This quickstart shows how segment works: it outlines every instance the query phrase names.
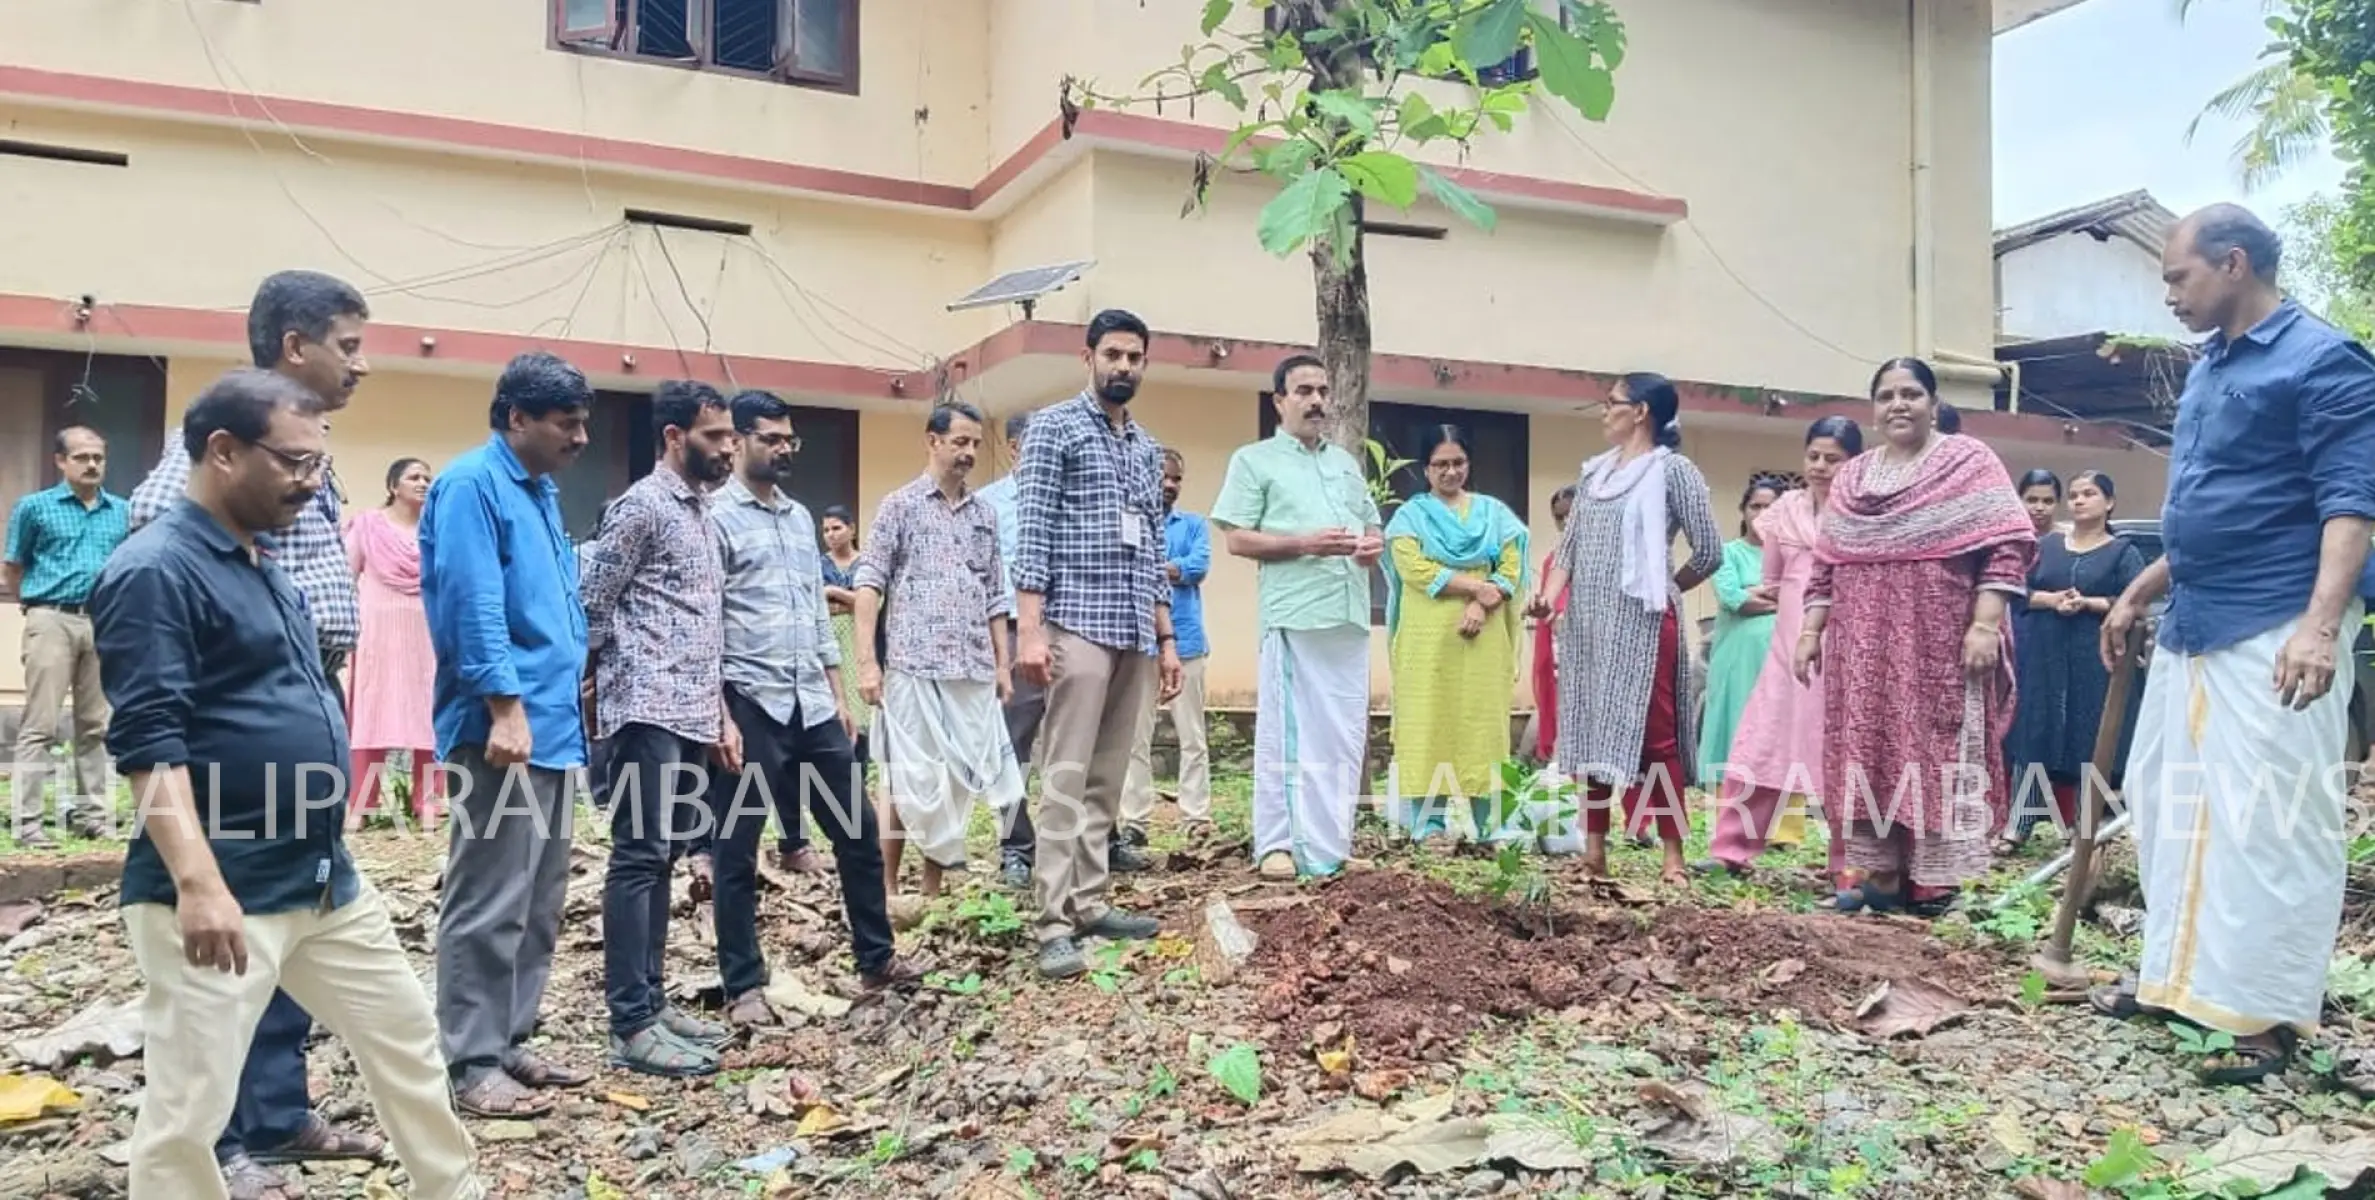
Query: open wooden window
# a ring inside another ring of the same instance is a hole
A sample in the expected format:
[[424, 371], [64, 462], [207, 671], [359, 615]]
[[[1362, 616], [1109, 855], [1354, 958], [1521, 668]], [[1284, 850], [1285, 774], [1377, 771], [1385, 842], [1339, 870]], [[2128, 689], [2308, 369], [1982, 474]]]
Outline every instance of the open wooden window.
[[858, 0], [774, 0], [777, 10], [774, 70], [782, 78], [840, 86], [853, 86], [857, 75]]

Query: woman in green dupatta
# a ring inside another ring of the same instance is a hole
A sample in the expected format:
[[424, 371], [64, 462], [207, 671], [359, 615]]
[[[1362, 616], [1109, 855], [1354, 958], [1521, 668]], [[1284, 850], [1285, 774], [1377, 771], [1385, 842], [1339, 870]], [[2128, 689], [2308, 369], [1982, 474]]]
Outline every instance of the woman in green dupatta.
[[[1411, 836], [1423, 839], [1448, 831], [1442, 797], [1467, 797], [1480, 834], [1491, 837], [1485, 802], [1496, 785], [1499, 765], [1511, 754], [1511, 710], [1526, 588], [1530, 582], [1527, 528], [1504, 503], [1467, 490], [1472, 446], [1459, 426], [1445, 425], [1432, 429], [1421, 452], [1430, 490], [1403, 503], [1386, 530], [1395, 799]], [[1402, 797], [1422, 798], [1415, 806]]]

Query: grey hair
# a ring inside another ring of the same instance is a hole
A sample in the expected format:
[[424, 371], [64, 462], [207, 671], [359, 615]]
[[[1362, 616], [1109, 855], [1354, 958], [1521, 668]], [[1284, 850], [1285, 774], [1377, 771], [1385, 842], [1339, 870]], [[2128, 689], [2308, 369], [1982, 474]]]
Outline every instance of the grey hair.
[[2187, 219], [2193, 230], [2195, 253], [2205, 260], [2214, 263], [2220, 262], [2232, 251], [2239, 249], [2244, 253], [2254, 275], [2269, 283], [2276, 282], [2282, 258], [2282, 239], [2275, 231], [2251, 211], [2233, 203], [2217, 203], [2200, 210]]

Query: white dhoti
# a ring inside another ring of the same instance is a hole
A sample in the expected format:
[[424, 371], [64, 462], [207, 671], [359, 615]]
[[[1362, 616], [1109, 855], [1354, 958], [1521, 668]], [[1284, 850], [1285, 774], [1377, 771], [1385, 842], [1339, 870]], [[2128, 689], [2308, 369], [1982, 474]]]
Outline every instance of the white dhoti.
[[2307, 1034], [2317, 1028], [2342, 906], [2346, 864], [2344, 822], [2350, 767], [2345, 761], [2348, 709], [2354, 685], [2346, 654], [2361, 615], [2355, 603], [2343, 623], [2342, 657], [2333, 687], [2304, 711], [2286, 709], [2273, 688], [2275, 662], [2297, 621], [2202, 656], [2157, 652], [2150, 668], [2125, 782], [2136, 825], [2146, 917], [2137, 999], [2215, 1029], [2246, 1037], [2284, 1024]]
[[1366, 737], [1368, 720], [1370, 631], [1350, 625], [1319, 630], [1268, 630], [1260, 643], [1252, 809], [1256, 860], [1278, 851], [1290, 851], [1299, 873], [1322, 875], [1338, 870], [1350, 854], [1353, 821], [1365, 786]]
[[972, 801], [978, 797], [1003, 810], [1021, 800], [1024, 786], [994, 683], [967, 680], [935, 680], [886, 669], [882, 702], [876, 711], [871, 739], [905, 832], [930, 862], [949, 868], [965, 863], [966, 833]]

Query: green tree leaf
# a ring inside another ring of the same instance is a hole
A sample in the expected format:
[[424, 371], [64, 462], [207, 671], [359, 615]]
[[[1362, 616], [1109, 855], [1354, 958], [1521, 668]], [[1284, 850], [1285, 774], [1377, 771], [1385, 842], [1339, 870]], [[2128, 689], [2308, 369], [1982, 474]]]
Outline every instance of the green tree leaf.
[[1200, 26], [1203, 35], [1209, 37], [1227, 20], [1234, 6], [1234, 0], [1207, 0]]
[[1261, 210], [1256, 228], [1261, 243], [1268, 252], [1283, 257], [1332, 229], [1338, 213], [1348, 207], [1353, 191], [1345, 176], [1332, 167], [1313, 167], [1292, 181]]
[[1420, 167], [1419, 174], [1428, 191], [1447, 208], [1472, 224], [1490, 233], [1497, 225], [1497, 213], [1471, 192], [1430, 167]]
[[1526, 0], [1490, 0], [1490, 4], [1462, 22], [1455, 39], [1459, 56], [1474, 67], [1480, 68], [1499, 64], [1514, 56], [1519, 47], [1522, 33], [1529, 21], [1537, 19], [1530, 15]]
[[2112, 1135], [2104, 1154], [2088, 1165], [2082, 1177], [2089, 1187], [2114, 1188], [2136, 1180], [2157, 1161], [2134, 1128], [2121, 1128]]
[[1310, 141], [1300, 138], [1291, 138], [1271, 145], [1257, 148], [1254, 152], [1255, 163], [1258, 170], [1283, 180], [1298, 178], [1311, 164], [1318, 150]]
[[1407, 209], [1418, 196], [1419, 176], [1417, 165], [1401, 155], [1383, 151], [1366, 151], [1339, 159], [1334, 165], [1360, 194], [1398, 208]]
[[1444, 135], [1448, 127], [1443, 114], [1439, 113], [1423, 95], [1415, 91], [1406, 94], [1398, 111], [1396, 121], [1399, 132], [1405, 137], [1415, 141], [1424, 142]]
[[1250, 1107], [1259, 1101], [1263, 1087], [1261, 1067], [1257, 1050], [1250, 1043], [1240, 1042], [1210, 1060], [1207, 1068], [1218, 1083], [1242, 1104]]
[[1609, 115], [1615, 99], [1614, 73], [1596, 59], [1592, 45], [1559, 27], [1557, 21], [1531, 13], [1526, 17], [1534, 32], [1535, 58], [1542, 86], [1577, 109], [1587, 120], [1604, 121]]
[[1245, 106], [1247, 99], [1245, 92], [1228, 69], [1226, 61], [1210, 64], [1199, 79], [1199, 86], [1201, 90], [1220, 96], [1234, 107], [1241, 109]]
[[1324, 117], [1343, 122], [1354, 132], [1364, 137], [1373, 137], [1378, 131], [1377, 118], [1369, 100], [1357, 94], [1339, 90], [1312, 92], [1309, 99]]

